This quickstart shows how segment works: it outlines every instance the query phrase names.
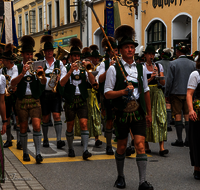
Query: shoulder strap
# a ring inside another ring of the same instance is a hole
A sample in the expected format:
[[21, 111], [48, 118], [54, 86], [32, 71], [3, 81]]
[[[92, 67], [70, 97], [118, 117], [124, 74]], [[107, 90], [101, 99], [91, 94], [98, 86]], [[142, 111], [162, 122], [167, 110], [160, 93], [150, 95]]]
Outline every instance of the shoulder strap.
[[60, 60], [56, 60], [54, 63], [54, 68], [60, 68]]
[[6, 67], [3, 67], [2, 72], [3, 75], [7, 75], [7, 71]]
[[160, 75], [160, 68], [158, 63], [155, 63], [157, 68], [158, 68], [158, 75]]
[[23, 67], [23, 65], [22, 64], [17, 64], [18, 72], [19, 75], [22, 71]]

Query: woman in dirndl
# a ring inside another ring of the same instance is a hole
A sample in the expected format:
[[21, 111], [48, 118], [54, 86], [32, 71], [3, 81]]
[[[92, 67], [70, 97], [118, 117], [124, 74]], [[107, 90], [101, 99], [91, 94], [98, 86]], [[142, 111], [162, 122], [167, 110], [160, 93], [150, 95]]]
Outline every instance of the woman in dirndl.
[[166, 155], [169, 151], [166, 149], [164, 149], [164, 143], [167, 139], [167, 116], [165, 98], [161, 87], [165, 85], [165, 80], [162, 78], [159, 80], [156, 79], [157, 76], [164, 77], [163, 71], [164, 72], [163, 68], [161, 64], [156, 64], [152, 62], [155, 56], [155, 48], [152, 46], [147, 46], [144, 52], [144, 54], [146, 61], [144, 65], [146, 70], [147, 75], [148, 83], [150, 90], [151, 105], [152, 111], [152, 123], [151, 127], [147, 128], [146, 139], [146, 153], [151, 153], [148, 142], [159, 143], [160, 147], [159, 155], [162, 156]]
[[190, 155], [191, 165], [194, 166], [194, 171], [193, 175], [196, 180], [200, 180], [200, 54], [199, 52], [198, 58], [196, 62], [196, 65], [197, 71], [193, 71], [190, 76], [188, 81], [187, 92], [187, 101], [189, 112], [189, 143]]
[[3, 144], [2, 137], [1, 135], [5, 134], [6, 130], [7, 123], [6, 114], [5, 98], [4, 95], [5, 97], [6, 80], [4, 75], [0, 74], [0, 113], [2, 120], [2, 124], [3, 122], [0, 138], [0, 183], [4, 183], [5, 181], [5, 174], [4, 155]]

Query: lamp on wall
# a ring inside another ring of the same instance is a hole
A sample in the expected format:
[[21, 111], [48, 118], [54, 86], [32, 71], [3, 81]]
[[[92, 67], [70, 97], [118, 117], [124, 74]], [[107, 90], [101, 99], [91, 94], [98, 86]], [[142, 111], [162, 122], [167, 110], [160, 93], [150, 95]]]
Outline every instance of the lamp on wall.
[[118, 2], [123, 6], [127, 6], [130, 10], [131, 12], [133, 7], [134, 9], [135, 7], [135, 15], [137, 15], [138, 14], [137, 9], [138, 5], [139, 7], [138, 0], [115, 0]]

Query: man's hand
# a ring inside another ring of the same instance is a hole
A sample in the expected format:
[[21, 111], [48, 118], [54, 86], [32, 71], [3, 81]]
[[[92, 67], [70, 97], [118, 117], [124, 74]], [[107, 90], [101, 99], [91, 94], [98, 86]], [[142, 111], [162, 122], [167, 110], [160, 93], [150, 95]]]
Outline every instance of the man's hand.
[[128, 95], [128, 90], [127, 89], [132, 90], [134, 90], [134, 86], [132, 85], [128, 85], [126, 88], [125, 90], [124, 88], [124, 95]]
[[109, 66], [113, 65], [113, 64], [117, 61], [113, 60], [111, 61]]
[[6, 133], [6, 130], [7, 122], [5, 124], [4, 122], [2, 126], [1, 135], [2, 135]]
[[78, 67], [77, 62], [76, 64], [75, 62], [71, 64], [70, 72], [72, 73], [74, 70], [78, 70]]
[[147, 127], [150, 127], [152, 124], [152, 115], [147, 114], [146, 117], [146, 123]]
[[26, 73], [30, 68], [31, 67], [27, 64], [26, 63], [23, 67], [22, 74], [25, 75]]
[[94, 85], [93, 83], [92, 86], [93, 88], [97, 90], [99, 88], [99, 84], [95, 81]]
[[197, 121], [197, 115], [195, 111], [193, 110], [189, 112], [189, 116], [190, 120], [195, 121]]

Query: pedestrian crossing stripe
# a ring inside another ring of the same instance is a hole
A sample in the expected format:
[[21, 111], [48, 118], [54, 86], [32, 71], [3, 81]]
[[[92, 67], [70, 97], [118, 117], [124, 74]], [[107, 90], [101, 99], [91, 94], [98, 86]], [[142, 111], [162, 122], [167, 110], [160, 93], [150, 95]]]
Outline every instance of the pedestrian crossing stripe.
[[[87, 161], [104, 160], [110, 160], [115, 159], [115, 156], [113, 155], [106, 155], [106, 152], [105, 155], [94, 155], [87, 160], [83, 160], [82, 156], [70, 157], [62, 157], [44, 158], [42, 164], [49, 163], [53, 163], [70, 162]], [[16, 157], [20, 160], [22, 164], [26, 165], [31, 164], [36, 164], [36, 161], [34, 157], [29, 154], [30, 158], [30, 161], [27, 162], [23, 161], [23, 151], [16, 148], [17, 146], [17, 142], [16, 140], [12, 140], [13, 144], [13, 146], [9, 147], [9, 148]], [[99, 140], [100, 140], [105, 143], [106, 143], [106, 140], [104, 136], [99, 136]], [[112, 142], [112, 146], [115, 148], [117, 148], [117, 143], [113, 141]], [[55, 138], [49, 138], [49, 141], [57, 141], [57, 139]], [[133, 154], [128, 158], [136, 158], [136, 153], [134, 154]], [[82, 138], [80, 137], [75, 137], [74, 140], [79, 140]], [[28, 142], [33, 142], [33, 139], [28, 139]], [[66, 138], [64, 137], [60, 140], [66, 140]], [[152, 157], [153, 156], [147, 155], [148, 157]], [[93, 139], [95, 138], [91, 138], [89, 139]]]

